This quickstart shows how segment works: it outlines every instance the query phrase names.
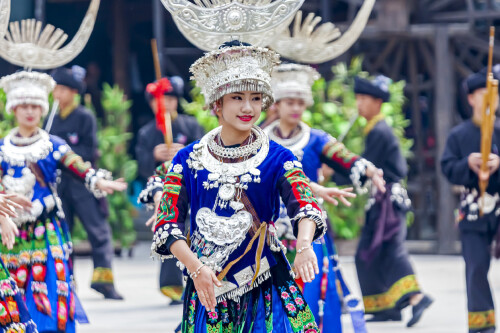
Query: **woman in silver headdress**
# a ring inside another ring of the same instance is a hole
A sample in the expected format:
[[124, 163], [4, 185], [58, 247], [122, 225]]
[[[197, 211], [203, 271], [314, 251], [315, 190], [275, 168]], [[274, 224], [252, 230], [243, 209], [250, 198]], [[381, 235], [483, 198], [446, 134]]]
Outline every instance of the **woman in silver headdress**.
[[[273, 100], [269, 77], [279, 58], [275, 52], [235, 41], [223, 45], [217, 50], [206, 54], [191, 66], [193, 77], [204, 94], [207, 105], [218, 115], [222, 125], [209, 133], [199, 141], [179, 151], [157, 188], [163, 188], [163, 194], [152, 191], [150, 197], [158, 200], [159, 204], [152, 253], [161, 258], [176, 257], [187, 278], [182, 325], [182, 332], [319, 332], [315, 319], [294, 279], [294, 273], [308, 283], [320, 272], [316, 257], [311, 245], [312, 241], [320, 239], [326, 230], [324, 217], [298, 161], [290, 151], [271, 141], [263, 131], [254, 125], [264, 108], [272, 104]], [[277, 236], [274, 222], [279, 215], [280, 197], [286, 206], [297, 240], [297, 252], [293, 272], [286, 259], [284, 249]], [[189, 235], [184, 237], [185, 224], [189, 222]], [[190, 206], [191, 221], [185, 221]]]
[[23, 71], [1, 78], [0, 85], [7, 95], [6, 111], [14, 113], [18, 125], [0, 143], [0, 183], [5, 193], [14, 193], [25, 197], [32, 203], [29, 209], [18, 210], [11, 222], [6, 216], [0, 216], [0, 224], [10, 226], [19, 230], [17, 236], [0, 246], [0, 251], [10, 273], [25, 297], [29, 312], [40, 332], [75, 332], [76, 302], [72, 280], [72, 270], [69, 260], [72, 245], [67, 227], [55, 187], [58, 168], [66, 168], [88, 186], [89, 190], [99, 197], [117, 190], [124, 191], [127, 185], [121, 180], [111, 181], [110, 173], [104, 170], [95, 170], [72, 151], [62, 139], [50, 135], [38, 127], [43, 115], [46, 115], [49, 107], [48, 96], [55, 86], [54, 80], [47, 74]]
[[[371, 179], [375, 184], [383, 189], [383, 180], [379, 172], [372, 164], [347, 150], [344, 145], [323, 131], [311, 128], [301, 120], [304, 111], [314, 103], [311, 88], [313, 84], [320, 76], [318, 72], [310, 66], [289, 63], [278, 66], [274, 69], [272, 77], [272, 85], [275, 101], [274, 107], [279, 118], [264, 129], [270, 139], [290, 149], [302, 164], [306, 176], [311, 180], [313, 189], [317, 195], [337, 205], [337, 200], [331, 197], [339, 194], [338, 189], [321, 187], [316, 184], [320, 175], [322, 165], [326, 164], [343, 175], [350, 176], [354, 183], [360, 185], [367, 179]], [[342, 332], [341, 321], [341, 305], [339, 296], [337, 292], [337, 279], [335, 269], [336, 263], [334, 257], [333, 238], [326, 234], [321, 244], [313, 244], [319, 263], [324, 268], [313, 282], [304, 284], [303, 289], [304, 295], [320, 325], [322, 332], [334, 333]], [[283, 205], [280, 217], [276, 223], [279, 237], [288, 248], [295, 240], [290, 222]], [[345, 204], [350, 205], [344, 198], [345, 194], [341, 193], [340, 200]], [[294, 251], [293, 246], [289, 251], [289, 257], [293, 259]]]

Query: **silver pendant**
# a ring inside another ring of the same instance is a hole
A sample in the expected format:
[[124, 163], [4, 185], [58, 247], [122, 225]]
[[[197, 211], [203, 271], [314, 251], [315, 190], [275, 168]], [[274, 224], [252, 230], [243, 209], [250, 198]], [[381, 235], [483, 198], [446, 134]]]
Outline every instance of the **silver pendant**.
[[220, 187], [218, 192], [219, 196], [219, 198], [225, 201], [229, 201], [230, 200], [234, 197], [236, 190], [235, 191], [235, 186], [231, 184], [225, 184]]

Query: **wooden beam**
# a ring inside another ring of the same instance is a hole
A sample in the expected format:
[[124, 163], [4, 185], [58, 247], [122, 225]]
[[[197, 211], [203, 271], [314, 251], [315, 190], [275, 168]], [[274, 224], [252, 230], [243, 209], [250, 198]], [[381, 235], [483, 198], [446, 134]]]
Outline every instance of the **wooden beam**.
[[440, 160], [446, 144], [448, 134], [452, 127], [452, 122], [454, 110], [455, 94], [455, 79], [451, 60], [453, 56], [450, 51], [450, 36], [446, 26], [437, 27], [435, 39], [436, 79], [434, 114], [434, 122], [435, 126], [437, 154], [436, 161], [438, 196], [438, 209], [437, 213], [438, 235], [438, 253], [443, 254], [450, 254], [455, 253], [454, 244], [457, 238], [457, 234], [455, 225], [453, 212], [456, 207], [451, 185], [443, 175], [441, 171]]
[[431, 17], [432, 21], [437, 22], [441, 22], [468, 21], [472, 19], [475, 20], [496, 19], [500, 19], [500, 10], [479, 11], [468, 11], [446, 12], [433, 14]]

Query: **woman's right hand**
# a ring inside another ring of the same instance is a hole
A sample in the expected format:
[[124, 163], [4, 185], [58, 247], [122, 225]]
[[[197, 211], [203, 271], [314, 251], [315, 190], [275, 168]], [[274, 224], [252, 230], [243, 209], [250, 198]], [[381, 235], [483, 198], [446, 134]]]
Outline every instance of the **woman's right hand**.
[[197, 277], [193, 278], [193, 281], [201, 304], [205, 307], [207, 311], [211, 312], [215, 311], [215, 308], [217, 304], [214, 289], [214, 285], [220, 287], [223, 285], [218, 280], [215, 274], [211, 269], [206, 266], [203, 266], [200, 271]]
[[15, 243], [15, 238], [19, 233], [18, 229], [15, 223], [7, 216], [0, 216], [0, 224], [1, 230], [2, 244], [7, 247], [8, 250], [12, 250], [13, 247]]

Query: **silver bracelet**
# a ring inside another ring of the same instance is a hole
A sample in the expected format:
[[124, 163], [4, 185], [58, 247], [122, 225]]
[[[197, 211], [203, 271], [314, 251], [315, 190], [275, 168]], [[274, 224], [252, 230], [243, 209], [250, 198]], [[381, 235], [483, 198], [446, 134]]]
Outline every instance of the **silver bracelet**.
[[310, 245], [306, 246], [305, 246], [297, 250], [297, 253], [300, 254], [306, 250], [311, 249], [312, 249], [312, 246]]
[[198, 277], [201, 271], [201, 269], [206, 265], [204, 264], [200, 265], [194, 272], [190, 273], [188, 273], [189, 277], [194, 280], [194, 279]]

